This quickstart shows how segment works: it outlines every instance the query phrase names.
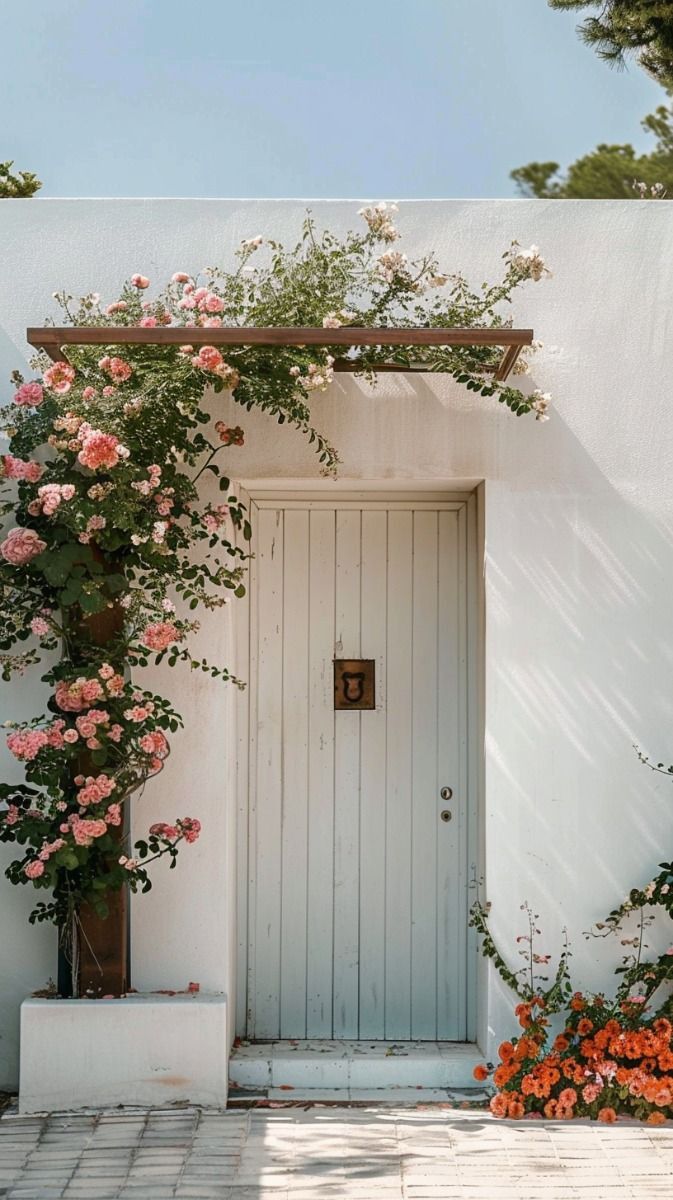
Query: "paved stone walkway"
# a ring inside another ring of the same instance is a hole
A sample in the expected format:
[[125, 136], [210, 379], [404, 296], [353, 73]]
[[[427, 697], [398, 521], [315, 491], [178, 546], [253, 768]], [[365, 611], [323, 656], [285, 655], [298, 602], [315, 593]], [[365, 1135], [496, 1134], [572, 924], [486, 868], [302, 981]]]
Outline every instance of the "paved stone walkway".
[[499, 1123], [479, 1111], [390, 1107], [353, 1109], [316, 1106], [307, 1109], [291, 1108], [219, 1112], [187, 1109], [21, 1118], [6, 1115], [0, 1122], [0, 1196], [9, 1200], [257, 1200], [514, 1200], [651, 1200], [673, 1196], [673, 1127], [647, 1128], [630, 1124], [611, 1126], [571, 1123]]

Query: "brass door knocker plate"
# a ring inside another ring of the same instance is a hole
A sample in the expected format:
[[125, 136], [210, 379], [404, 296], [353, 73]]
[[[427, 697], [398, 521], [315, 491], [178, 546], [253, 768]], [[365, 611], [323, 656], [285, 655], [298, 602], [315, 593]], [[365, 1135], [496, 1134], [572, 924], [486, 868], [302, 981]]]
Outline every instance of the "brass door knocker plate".
[[353, 709], [360, 710], [375, 710], [375, 660], [334, 660], [334, 709], [339, 710]]

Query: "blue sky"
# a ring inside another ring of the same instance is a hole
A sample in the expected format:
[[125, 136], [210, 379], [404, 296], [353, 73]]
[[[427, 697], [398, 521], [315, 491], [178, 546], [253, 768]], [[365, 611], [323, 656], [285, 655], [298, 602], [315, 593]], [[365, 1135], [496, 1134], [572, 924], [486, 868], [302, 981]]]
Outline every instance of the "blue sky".
[[0, 7], [0, 42], [4, 48], [0, 84], [0, 159], [12, 158], [44, 179], [43, 196], [357, 197], [386, 198], [513, 196], [509, 169], [534, 159], [569, 162], [601, 141], [649, 145], [639, 119], [664, 99], [662, 91], [635, 65], [621, 73], [609, 69], [576, 36], [577, 15], [551, 11], [543, 0], [187, 0], [7, 0]]

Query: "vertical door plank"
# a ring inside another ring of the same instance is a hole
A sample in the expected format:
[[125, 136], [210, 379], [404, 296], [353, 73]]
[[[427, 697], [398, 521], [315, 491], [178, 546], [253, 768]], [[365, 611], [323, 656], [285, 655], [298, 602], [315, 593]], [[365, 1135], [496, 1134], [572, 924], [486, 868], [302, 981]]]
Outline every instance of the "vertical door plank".
[[333, 924], [334, 768], [333, 656], [334, 652], [335, 511], [310, 511], [309, 614], [309, 740], [307, 954], [307, 1034], [308, 1038], [332, 1038], [332, 1013], [333, 974], [332, 965]]
[[[341, 710], [335, 713], [334, 912], [334, 1038], [358, 1038], [359, 975], [359, 889], [360, 713]], [[360, 655], [360, 593], [361, 513], [357, 510], [336, 511], [336, 602], [335, 657], [357, 659]]]
[[444, 831], [439, 816], [441, 806], [437, 783], [437, 708], [438, 514], [430, 511], [414, 512], [413, 576], [412, 758], [413, 762], [411, 854], [412, 858], [411, 1035], [414, 1039], [435, 1040], [437, 1035], [437, 841]]
[[284, 517], [284, 558], [283, 611], [285, 615], [283, 638], [283, 748], [282, 771], [282, 847], [280, 1037], [285, 1038], [306, 1038], [307, 855], [308, 811], [308, 637], [309, 615], [309, 515], [307, 510], [286, 510]]
[[278, 1038], [279, 1032], [281, 886], [281, 812], [283, 617], [283, 510], [260, 509], [258, 519], [258, 658], [256, 800], [256, 874], [254, 959], [255, 993], [254, 1036], [258, 1038]]
[[448, 824], [437, 822], [438, 899], [438, 1039], [461, 1040], [464, 1036], [459, 1003], [465, 968], [460, 956], [463, 945], [463, 908], [459, 894], [462, 865], [460, 861], [460, 828], [467, 799], [461, 788], [459, 734], [461, 711], [465, 703], [462, 681], [459, 634], [460, 595], [465, 583], [463, 563], [459, 554], [458, 518], [456, 512], [440, 512], [439, 517], [439, 634], [438, 642], [439, 702], [438, 787], [448, 786], [453, 789], [453, 798], [445, 804], [454, 816]]
[[384, 1039], [385, 948], [386, 708], [386, 606], [387, 513], [383, 511], [362, 511], [361, 652], [363, 657], [375, 659], [377, 710], [363, 712], [361, 716], [360, 884], [360, 1007], [359, 1038], [364, 1039]]
[[386, 995], [385, 1037], [389, 1039], [410, 1039], [411, 978], [411, 878], [410, 847], [412, 831], [411, 818], [412, 642], [412, 512], [390, 511], [388, 519], [388, 554], [387, 693], [388, 697], [386, 811]]

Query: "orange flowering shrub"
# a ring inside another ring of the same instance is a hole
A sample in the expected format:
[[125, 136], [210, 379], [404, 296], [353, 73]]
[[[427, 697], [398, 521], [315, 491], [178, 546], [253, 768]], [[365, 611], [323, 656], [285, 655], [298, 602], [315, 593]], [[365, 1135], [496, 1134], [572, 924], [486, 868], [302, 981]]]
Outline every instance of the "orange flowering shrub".
[[[488, 907], [478, 902], [472, 908], [471, 923], [482, 937], [482, 952], [520, 999], [514, 1011], [522, 1032], [499, 1045], [498, 1064], [478, 1065], [473, 1074], [480, 1083], [491, 1077], [496, 1090], [489, 1106], [496, 1117], [518, 1119], [528, 1115], [564, 1120], [584, 1116], [610, 1124], [621, 1114], [657, 1125], [673, 1118], [673, 946], [649, 960], [644, 935], [658, 908], [673, 921], [673, 863], [661, 863], [659, 874], [642, 889], [632, 889], [624, 901], [586, 936], [618, 934], [625, 952], [615, 973], [620, 979], [613, 999], [572, 989], [568, 964], [569, 954], [567, 938], [553, 979], [539, 974], [539, 967], [548, 965], [551, 955], [536, 952], [537, 916], [526, 903], [522, 907], [528, 917], [528, 933], [517, 938], [525, 965], [514, 971], [496, 948], [488, 926]], [[565, 1027], [554, 1036], [550, 1031], [550, 1017], [562, 1013]], [[636, 929], [625, 932], [624, 923], [636, 921]]]
[[582, 1116], [611, 1123], [619, 1112], [657, 1125], [673, 1117], [673, 1026], [667, 1017], [645, 1017], [642, 1004], [629, 1001], [609, 1006], [602, 995], [573, 994], [564, 1030], [549, 1045], [542, 995], [516, 1007], [524, 1033], [499, 1046], [499, 1063], [492, 1072], [485, 1065], [475, 1068], [474, 1076], [482, 1082], [490, 1073], [498, 1090], [489, 1103], [494, 1116], [518, 1119], [529, 1113], [555, 1119], [569, 1119]]

